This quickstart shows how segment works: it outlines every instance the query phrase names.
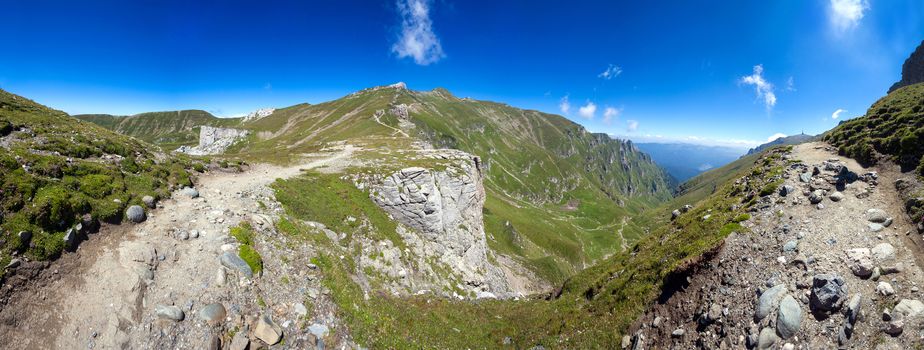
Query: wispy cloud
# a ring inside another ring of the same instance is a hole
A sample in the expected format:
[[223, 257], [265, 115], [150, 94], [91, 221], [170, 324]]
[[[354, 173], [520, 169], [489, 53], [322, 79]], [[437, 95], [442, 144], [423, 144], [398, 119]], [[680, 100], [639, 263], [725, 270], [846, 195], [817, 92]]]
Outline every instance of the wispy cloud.
[[779, 138], [786, 137], [787, 137], [787, 135], [782, 133], [776, 133], [767, 138], [767, 142], [771, 142]]
[[794, 79], [791, 75], [787, 80], [786, 85], [786, 91], [796, 91], [796, 89], [794, 83]]
[[569, 97], [570, 96], [566, 95], [560, 99], [559, 108], [559, 109], [564, 115], [568, 115], [571, 109], [571, 105], [569, 101]]
[[401, 17], [401, 32], [396, 43], [392, 46], [392, 50], [400, 58], [411, 57], [418, 65], [428, 65], [436, 62], [445, 57], [439, 38], [434, 34], [432, 21], [429, 14], [430, 10], [430, 0], [398, 0], [397, 6]]
[[841, 113], [846, 112], [848, 111], [840, 108], [838, 109], [832, 113], [831, 118], [834, 119], [838, 119]]
[[742, 77], [739, 81], [740, 83], [748, 85], [753, 85], [755, 89], [758, 98], [763, 99], [766, 107], [769, 110], [773, 108], [777, 102], [777, 98], [774, 92], [774, 88], [773, 84], [766, 80], [763, 75], [763, 69], [762, 65], [754, 65], [752, 75]]
[[616, 108], [607, 106], [604, 110], [603, 117], [603, 122], [609, 124], [613, 119], [618, 118], [618, 117], [622, 112], [622, 108]]
[[860, 20], [864, 17], [865, 12], [870, 9], [868, 0], [830, 0], [829, 7], [829, 20], [834, 29], [840, 33], [854, 28], [858, 25]]
[[268, 82], [264, 84], [263, 89], [266, 90], [271, 90], [272, 88], [272, 84]]
[[585, 105], [580, 107], [578, 111], [579, 115], [584, 118], [589, 119], [593, 119], [595, 115], [597, 109], [597, 105], [590, 101], [587, 101]]
[[610, 64], [603, 72], [598, 75], [598, 77], [607, 80], [609, 80], [615, 77], [621, 75], [622, 71], [621, 67]]
[[627, 120], [627, 132], [633, 132], [637, 131], [639, 124], [639, 122], [635, 120]]

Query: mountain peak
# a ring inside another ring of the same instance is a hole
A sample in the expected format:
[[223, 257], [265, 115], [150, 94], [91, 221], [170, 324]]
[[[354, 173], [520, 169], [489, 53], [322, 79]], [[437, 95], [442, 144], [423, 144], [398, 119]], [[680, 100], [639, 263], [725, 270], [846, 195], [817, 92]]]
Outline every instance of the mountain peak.
[[924, 41], [923, 41], [910, 56], [906, 60], [902, 66], [902, 75], [901, 80], [892, 85], [888, 91], [890, 93], [895, 90], [902, 87], [919, 83], [924, 82]]

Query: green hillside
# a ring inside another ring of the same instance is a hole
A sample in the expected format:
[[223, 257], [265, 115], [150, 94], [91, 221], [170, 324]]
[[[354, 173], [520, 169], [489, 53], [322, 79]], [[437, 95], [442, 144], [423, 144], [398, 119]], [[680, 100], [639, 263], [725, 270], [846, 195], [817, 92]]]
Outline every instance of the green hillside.
[[277, 110], [271, 115], [243, 126], [254, 131], [249, 139], [233, 148], [237, 155], [255, 160], [291, 161], [300, 154], [317, 151], [330, 143], [344, 140], [363, 149], [359, 157], [377, 162], [387, 159], [391, 163], [409, 162], [392, 152], [423, 142], [438, 148], [456, 148], [479, 156], [485, 173], [485, 185], [488, 196], [484, 211], [489, 244], [495, 251], [519, 258], [546, 279], [557, 282], [636, 241], [644, 234], [644, 228], [622, 222], [670, 198], [670, 184], [666, 173], [629, 142], [614, 140], [605, 135], [588, 133], [583, 127], [560, 116], [520, 109], [498, 103], [457, 98], [444, 89], [420, 92], [399, 88], [382, 87], [364, 90], [337, 100], [313, 105], [298, 105]]
[[0, 195], [0, 265], [5, 266], [14, 250], [37, 260], [56, 258], [65, 248], [64, 232], [81, 222], [85, 231], [101, 222], [116, 223], [122, 221], [124, 209], [129, 205], [141, 203], [141, 198], [147, 194], [156, 198], [167, 196], [170, 189], [191, 184], [191, 174], [185, 169], [191, 164], [189, 160], [159, 156], [152, 151], [153, 147], [137, 140], [70, 117], [66, 113], [51, 109], [19, 96], [0, 90]]
[[[660, 293], [664, 285], [684, 277], [684, 273], [721, 244], [731, 232], [744, 230], [738, 223], [747, 219], [748, 194], [757, 192], [778, 180], [784, 165], [781, 155], [786, 149], [777, 148], [764, 152], [752, 166], [742, 169], [745, 176], [741, 182], [729, 181], [719, 185], [713, 194], [705, 196], [696, 207], [670, 223], [659, 227], [630, 247], [569, 278], [560, 290], [546, 297], [518, 301], [498, 300], [461, 301], [430, 296], [393, 297], [384, 293], [366, 294], [356, 282], [354, 263], [341, 257], [350, 253], [350, 249], [304, 227], [287, 223], [282, 232], [297, 240], [309, 240], [323, 252], [315, 261], [325, 273], [324, 284], [339, 307], [338, 317], [346, 321], [355, 340], [372, 348], [532, 348], [538, 345], [548, 348], [571, 348], [578, 349], [609, 348], [619, 344], [628, 327]], [[307, 186], [305, 180], [280, 180], [274, 185], [278, 198], [293, 222], [316, 219], [303, 207], [328, 187]], [[364, 207], [361, 203], [338, 202], [336, 195], [322, 196], [334, 207]]]
[[903, 87], [895, 90], [879, 100], [870, 107], [865, 115], [842, 123], [824, 135], [824, 140], [837, 147], [841, 154], [852, 157], [865, 164], [875, 164], [880, 156], [884, 156], [900, 165], [905, 170], [917, 169], [919, 175], [924, 175], [924, 123], [924, 84], [916, 84]]
[[199, 127], [204, 125], [213, 126], [235, 127], [241, 123], [241, 118], [218, 118], [205, 111], [199, 110], [184, 110], [180, 111], [151, 112], [128, 116], [116, 116], [104, 114], [95, 114], [75, 115], [76, 118], [94, 123], [110, 130], [137, 138], [146, 142], [159, 145], [169, 150], [185, 145], [194, 145], [198, 143]]

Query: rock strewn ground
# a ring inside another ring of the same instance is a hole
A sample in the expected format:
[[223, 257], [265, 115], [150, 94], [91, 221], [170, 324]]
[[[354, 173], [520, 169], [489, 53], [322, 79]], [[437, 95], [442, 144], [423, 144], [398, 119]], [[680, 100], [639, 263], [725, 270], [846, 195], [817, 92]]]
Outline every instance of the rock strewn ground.
[[[671, 296], [655, 304], [630, 330], [643, 342], [627, 337], [624, 348], [639, 342], [641, 348], [700, 349], [759, 348], [763, 349], [908, 348], [919, 341], [924, 297], [920, 289], [924, 279], [917, 257], [918, 248], [912, 239], [913, 226], [906, 218], [893, 184], [898, 175], [888, 169], [875, 177], [863, 174], [878, 169], [864, 169], [850, 159], [839, 158], [823, 143], [810, 143], [795, 147], [791, 157], [801, 162], [786, 168], [785, 182], [780, 191], [764, 198], [745, 225], [751, 231], [731, 234], [719, 254], [688, 280], [688, 284]], [[841, 164], [858, 176], [841, 172]], [[842, 176], [843, 188], [836, 181]], [[820, 171], [812, 176], [815, 166]], [[812, 203], [815, 196], [820, 202]]]
[[[322, 272], [308, 260], [316, 254], [308, 243], [292, 240], [276, 232], [272, 224], [281, 210], [267, 185], [277, 178], [298, 175], [299, 169], [329, 165], [331, 159], [340, 159], [353, 149], [346, 149], [300, 167], [258, 166], [244, 173], [215, 173], [202, 177], [195, 199], [188, 191], [180, 190], [148, 214], [147, 221], [140, 224], [109, 227], [79, 247], [77, 254], [68, 254], [46, 268], [43, 263], [27, 262], [12, 272], [13, 278], [31, 279], [33, 283], [22, 283], [0, 313], [0, 342], [25, 349], [59, 348], [63, 349], [106, 348], [155, 349], [180, 348], [201, 349], [214, 348], [215, 342], [224, 342], [224, 348], [251, 342], [252, 348], [285, 339], [280, 348], [313, 348], [322, 344], [352, 346], [348, 332], [335, 317], [335, 307], [320, 283]], [[235, 254], [239, 243], [228, 235], [230, 228], [245, 220], [251, 222], [258, 233], [254, 244], [264, 261], [263, 273], [251, 279], [221, 264], [219, 257], [227, 251]]]

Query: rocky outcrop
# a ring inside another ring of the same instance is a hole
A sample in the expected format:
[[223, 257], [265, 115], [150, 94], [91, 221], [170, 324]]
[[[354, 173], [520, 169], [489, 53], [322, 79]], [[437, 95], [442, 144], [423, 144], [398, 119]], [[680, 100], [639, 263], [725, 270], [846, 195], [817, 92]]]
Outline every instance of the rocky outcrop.
[[255, 121], [261, 119], [270, 115], [275, 112], [275, 108], [262, 108], [254, 111], [243, 117], [243, 122]]
[[919, 83], [924, 82], [924, 41], [923, 41], [904, 63], [902, 66], [902, 75], [901, 80], [892, 85], [888, 91], [890, 93], [895, 90], [902, 87]]
[[245, 137], [249, 135], [250, 131], [230, 128], [225, 128], [205, 126], [201, 126], [199, 139], [199, 143], [196, 147], [182, 146], [176, 150], [179, 152], [194, 155], [202, 155], [221, 154], [232, 145]]
[[430, 168], [410, 167], [399, 170], [371, 185], [372, 190], [370, 194], [375, 203], [391, 215], [396, 221], [409, 228], [403, 237], [417, 255], [435, 259], [451, 268], [472, 291], [507, 292], [508, 287], [502, 271], [489, 261], [482, 213], [485, 197], [479, 158], [460, 151], [443, 150], [442, 158], [449, 161], [450, 165], [441, 165]]

